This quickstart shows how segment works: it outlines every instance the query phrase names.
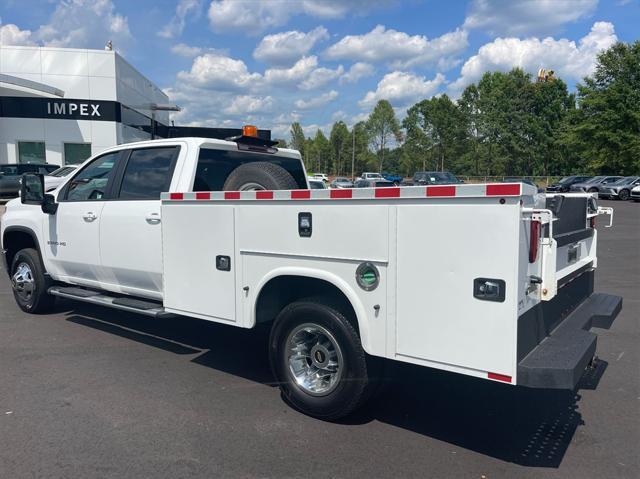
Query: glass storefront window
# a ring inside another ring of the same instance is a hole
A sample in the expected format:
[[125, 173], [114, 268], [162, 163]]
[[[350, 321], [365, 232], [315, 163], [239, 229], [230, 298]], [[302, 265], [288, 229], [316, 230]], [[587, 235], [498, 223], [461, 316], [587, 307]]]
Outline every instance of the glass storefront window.
[[91, 143], [64, 143], [64, 165], [72, 165], [79, 164], [83, 162], [91, 156]]
[[46, 163], [45, 144], [44, 142], [18, 142], [18, 163], [31, 163], [42, 164]]

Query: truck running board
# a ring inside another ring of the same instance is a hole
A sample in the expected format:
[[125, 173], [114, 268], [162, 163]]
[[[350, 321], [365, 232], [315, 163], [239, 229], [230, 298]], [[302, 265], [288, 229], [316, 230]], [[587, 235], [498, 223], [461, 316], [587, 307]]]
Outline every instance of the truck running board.
[[156, 318], [174, 316], [171, 313], [167, 313], [161, 303], [127, 297], [113, 297], [97, 291], [76, 287], [65, 287], [55, 286], [48, 289], [48, 293], [52, 295], [111, 308], [140, 314]]

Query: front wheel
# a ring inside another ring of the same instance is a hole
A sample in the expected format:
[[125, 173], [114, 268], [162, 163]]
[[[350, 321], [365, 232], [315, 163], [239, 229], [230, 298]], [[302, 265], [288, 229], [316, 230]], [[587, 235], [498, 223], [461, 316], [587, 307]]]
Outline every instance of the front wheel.
[[592, 193], [597, 192], [598, 192], [598, 189], [594, 187], [590, 188], [589, 187], [588, 192]]
[[325, 420], [336, 420], [349, 414], [363, 404], [369, 395], [371, 384], [368, 374], [366, 357], [356, 330], [341, 312], [319, 301], [313, 300], [301, 300], [293, 303], [284, 308], [277, 318], [271, 332], [270, 343], [270, 357], [273, 373], [278, 381], [284, 399], [295, 408], [308, 415]]
[[623, 189], [619, 191], [618, 196], [619, 199], [625, 201], [629, 199], [630, 195], [630, 191], [626, 189]]
[[26, 248], [21, 250], [14, 256], [11, 267], [11, 281], [14, 297], [18, 305], [24, 312], [31, 313], [46, 313], [51, 309], [55, 301], [55, 297], [48, 294], [47, 291], [51, 285], [51, 281], [45, 274], [38, 251], [32, 248]]

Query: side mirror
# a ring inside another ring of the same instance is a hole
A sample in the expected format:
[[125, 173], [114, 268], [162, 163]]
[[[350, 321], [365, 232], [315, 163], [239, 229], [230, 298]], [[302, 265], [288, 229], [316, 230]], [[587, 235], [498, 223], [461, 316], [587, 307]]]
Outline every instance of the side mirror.
[[40, 205], [44, 204], [44, 179], [42, 174], [28, 173], [22, 175], [21, 184], [21, 201], [23, 204]]
[[44, 177], [42, 174], [28, 173], [21, 176], [21, 190], [20, 195], [22, 204], [41, 205], [42, 211], [47, 214], [54, 215], [57, 211], [58, 206], [53, 195], [44, 193]]

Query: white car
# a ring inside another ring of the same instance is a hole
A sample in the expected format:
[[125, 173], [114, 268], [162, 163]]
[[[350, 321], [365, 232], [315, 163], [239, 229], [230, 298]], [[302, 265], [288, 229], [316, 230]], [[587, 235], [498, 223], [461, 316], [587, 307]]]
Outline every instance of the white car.
[[640, 202], [640, 185], [636, 186], [631, 190], [631, 196], [630, 194], [631, 199], [635, 201], [636, 202]]
[[326, 174], [320, 173], [316, 173], [308, 177], [311, 179], [320, 180], [324, 182], [328, 182], [329, 180], [328, 176]]
[[75, 171], [79, 167], [76, 165], [67, 165], [59, 168], [44, 177], [44, 182], [45, 192], [50, 192], [58, 188], [61, 184], [65, 182], [69, 175]]
[[525, 183], [431, 185], [399, 188], [310, 189], [300, 154], [255, 137], [238, 136], [232, 141], [197, 138], [177, 138], [126, 144], [105, 150], [85, 162], [61, 187], [45, 195], [42, 175], [25, 174], [20, 199], [8, 202], [0, 227], [1, 245], [17, 306], [29, 314], [50, 311], [56, 296], [153, 317], [177, 315], [175, 327], [180, 328], [181, 315], [240, 328], [270, 327], [268, 350], [275, 379], [288, 403], [312, 416], [330, 421], [349, 414], [362, 404], [380, 375], [378, 358], [415, 364], [509, 385], [573, 390], [596, 351], [596, 336], [590, 328], [609, 328], [621, 308], [622, 298], [593, 291], [598, 247], [595, 217], [613, 210], [597, 206], [592, 194], [542, 195]]
[[361, 176], [356, 179], [359, 180], [377, 180], [381, 181], [386, 179], [379, 173], [375, 172], [363, 172]]

